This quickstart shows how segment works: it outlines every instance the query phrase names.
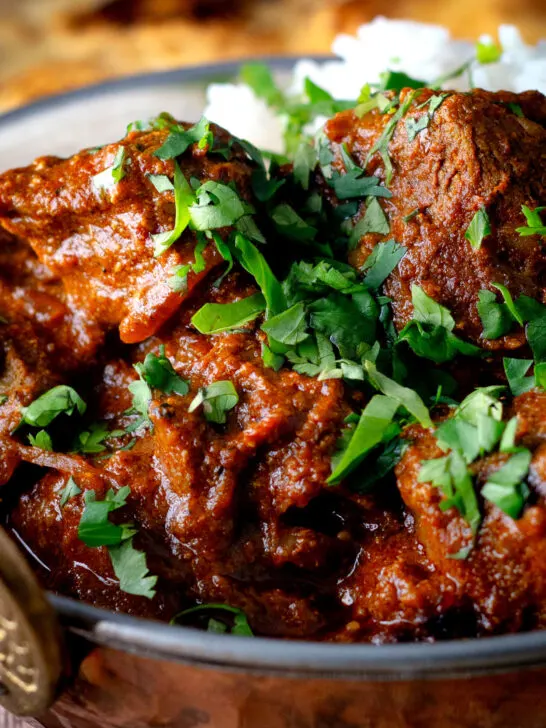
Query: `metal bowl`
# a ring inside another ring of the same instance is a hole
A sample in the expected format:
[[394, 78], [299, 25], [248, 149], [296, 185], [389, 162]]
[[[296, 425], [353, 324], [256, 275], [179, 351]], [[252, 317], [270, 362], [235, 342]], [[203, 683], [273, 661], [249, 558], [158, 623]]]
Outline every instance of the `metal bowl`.
[[[0, 562], [0, 604], [0, 678], [4, 684], [3, 703], [16, 712], [37, 716], [29, 724], [49, 728], [410, 728], [543, 728], [546, 724], [546, 632], [424, 644], [404, 644], [380, 646], [304, 642], [210, 634], [113, 613], [57, 595], [44, 596], [20, 554], [3, 547]], [[44, 100], [0, 117], [0, 168], [24, 165], [40, 154], [67, 154], [120, 136], [129, 120], [150, 117], [165, 109], [189, 121], [199, 117], [204, 103], [204, 83], [234, 75], [239, 64], [224, 64], [127, 78]], [[289, 71], [296, 59], [265, 59], [281, 74]]]

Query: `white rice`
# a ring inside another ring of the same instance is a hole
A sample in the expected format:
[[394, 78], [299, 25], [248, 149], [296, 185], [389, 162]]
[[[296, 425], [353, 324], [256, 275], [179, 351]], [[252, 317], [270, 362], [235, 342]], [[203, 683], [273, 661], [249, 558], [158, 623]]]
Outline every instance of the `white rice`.
[[[379, 17], [358, 29], [356, 37], [341, 34], [333, 41], [332, 50], [339, 59], [319, 64], [311, 60], [302, 60], [296, 64], [287, 92], [295, 96], [301, 94], [306, 76], [340, 100], [356, 99], [364, 83], [378, 83], [384, 70], [402, 71], [415, 78], [430, 82], [455, 70], [475, 55], [475, 42], [454, 40], [447, 29], [441, 26]], [[546, 93], [546, 41], [541, 41], [535, 46], [525, 45], [516, 26], [501, 25], [498, 31], [498, 39], [503, 51], [500, 61], [483, 65], [475, 64], [470, 78], [467, 74], [447, 83], [445, 87], [468, 90], [469, 84], [492, 91], [505, 90], [517, 92], [532, 89]], [[283, 152], [283, 119], [277, 115], [244, 84], [213, 84], [208, 87], [205, 115], [237, 136], [247, 139], [258, 147], [277, 152]], [[487, 36], [482, 36], [481, 40], [494, 40]]]

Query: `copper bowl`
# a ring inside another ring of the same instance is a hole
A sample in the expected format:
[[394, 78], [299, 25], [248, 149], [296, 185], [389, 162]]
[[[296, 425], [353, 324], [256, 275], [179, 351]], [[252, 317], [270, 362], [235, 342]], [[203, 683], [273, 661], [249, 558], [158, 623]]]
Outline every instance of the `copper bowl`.
[[[105, 611], [58, 595], [43, 595], [25, 559], [5, 534], [0, 534], [0, 702], [16, 713], [31, 716], [30, 725], [57, 728], [361, 728], [544, 728], [546, 721], [546, 631], [469, 640], [377, 646], [303, 642], [213, 634], [147, 621]], [[42, 153], [69, 153], [81, 147], [108, 141], [114, 127], [121, 133], [130, 117], [151, 116], [166, 108], [191, 120], [201, 114], [204, 84], [214, 78], [234, 76], [239, 65], [234, 63], [140, 76], [108, 83], [39, 102], [0, 117], [0, 162], [5, 168], [24, 164]], [[266, 59], [281, 75], [291, 68], [295, 59]], [[97, 119], [102, 119], [103, 128], [97, 128]]]

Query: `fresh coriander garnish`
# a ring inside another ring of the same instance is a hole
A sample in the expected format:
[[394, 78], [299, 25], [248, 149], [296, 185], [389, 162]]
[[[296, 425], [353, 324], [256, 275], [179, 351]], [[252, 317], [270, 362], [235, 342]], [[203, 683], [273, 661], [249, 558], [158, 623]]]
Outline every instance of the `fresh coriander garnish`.
[[161, 193], [167, 191], [174, 191], [174, 186], [173, 184], [167, 175], [161, 175], [149, 174], [147, 176], [149, 180], [157, 191]]
[[202, 334], [214, 334], [239, 328], [252, 321], [266, 309], [265, 297], [260, 293], [258, 293], [238, 301], [224, 304], [216, 303], [207, 303], [196, 312], [191, 320], [192, 325]]
[[[188, 618], [194, 615], [207, 618], [207, 631], [218, 633], [228, 633], [241, 636], [254, 636], [245, 613], [241, 609], [224, 604], [213, 603], [196, 606], [185, 610], [176, 615], [170, 622], [174, 625], [184, 623]], [[213, 615], [222, 615], [222, 620], [216, 619]]]
[[465, 233], [465, 237], [470, 243], [474, 249], [479, 250], [484, 238], [490, 235], [492, 231], [489, 219], [485, 207], [480, 207], [474, 215], [470, 224]]
[[115, 155], [112, 165], [101, 172], [93, 176], [92, 179], [94, 186], [98, 189], [108, 189], [116, 185], [126, 174], [124, 167], [126, 160], [126, 151], [124, 147], [120, 146]]
[[171, 126], [170, 133], [163, 145], [153, 154], [160, 159], [165, 160], [173, 159], [183, 154], [193, 143], [197, 143], [209, 132], [210, 124], [203, 116], [198, 123], [186, 130], [182, 127], [176, 124]]
[[432, 427], [432, 421], [428, 410], [421, 398], [414, 390], [401, 385], [380, 372], [372, 361], [366, 360], [364, 363], [364, 369], [371, 384], [383, 394], [389, 397], [407, 410], [423, 427], [428, 428]]
[[152, 388], [157, 389], [167, 394], [177, 394], [183, 396], [189, 392], [189, 384], [179, 376], [174, 369], [170, 361], [165, 354], [165, 345], [159, 345], [159, 356], [151, 352], [147, 354], [143, 362], [135, 364], [134, 367], [143, 381]]
[[504, 369], [512, 395], [517, 396], [532, 389], [535, 385], [535, 376], [526, 376], [534, 360], [527, 359], [503, 358], [503, 363]]
[[431, 360], [439, 364], [451, 360], [458, 354], [469, 356], [482, 356], [482, 350], [470, 343], [462, 340], [452, 333], [455, 326], [455, 321], [448, 309], [431, 299], [419, 286], [412, 284], [412, 299], [414, 307], [414, 317], [399, 334], [398, 341], [405, 341], [417, 355]]
[[86, 410], [86, 404], [76, 391], [72, 387], [65, 385], [59, 385], [49, 390], [36, 399], [27, 407], [22, 408], [22, 422], [28, 425], [36, 427], [46, 427], [56, 418], [61, 414], [72, 415], [76, 409], [82, 416]]
[[74, 480], [72, 476], [70, 476], [64, 488], [61, 493], [59, 505], [62, 509], [70, 499], [79, 495], [82, 491], [78, 486]]
[[365, 214], [356, 224], [352, 230], [349, 239], [349, 248], [354, 249], [361, 238], [368, 233], [376, 233], [386, 235], [390, 232], [389, 224], [385, 215], [377, 198], [373, 197], [367, 202]]
[[410, 117], [406, 119], [405, 123], [408, 141], [409, 143], [413, 142], [418, 134], [429, 126], [430, 119], [427, 114], [422, 114], [421, 116], [415, 117]]
[[546, 235], [546, 226], [543, 222], [540, 213], [546, 209], [546, 206], [539, 206], [532, 210], [527, 205], [522, 205], [522, 211], [527, 222], [526, 226], [516, 228], [516, 232], [521, 236], [539, 235], [544, 236]]
[[30, 444], [35, 447], [48, 451], [53, 451], [53, 446], [52, 441], [50, 436], [46, 430], [41, 430], [35, 435], [29, 434], [28, 437]]
[[198, 393], [191, 403], [188, 409], [190, 413], [202, 406], [206, 421], [220, 424], [225, 424], [227, 420], [227, 412], [234, 408], [237, 404], [239, 400], [238, 394], [232, 382], [228, 380], [224, 380], [215, 382], [199, 389]]
[[172, 230], [152, 235], [152, 239], [154, 243], [154, 256], [157, 257], [164, 253], [170, 246], [178, 240], [190, 222], [190, 214], [189, 210], [195, 199], [194, 194], [179, 166], [175, 159], [174, 164], [174, 187], [175, 209], [175, 224]]
[[269, 318], [262, 326], [262, 330], [266, 332], [273, 340], [289, 346], [294, 346], [302, 342], [308, 337], [305, 305], [302, 303], [297, 303], [276, 316]]
[[382, 243], [377, 243], [361, 268], [365, 273], [364, 284], [373, 289], [379, 288], [397, 266], [407, 252], [406, 247], [397, 243], [393, 239]]
[[476, 59], [481, 64], [486, 64], [498, 62], [501, 58], [503, 53], [502, 47], [489, 38], [485, 38], [478, 41], [476, 45]]
[[89, 547], [93, 548], [107, 546], [115, 574], [119, 581], [121, 590], [134, 595], [143, 596], [150, 599], [154, 597], [157, 577], [149, 575], [145, 554], [133, 548], [134, 527], [130, 525], [115, 525], [109, 519], [109, 514], [126, 505], [127, 498], [130, 493], [130, 488], [126, 486], [116, 491], [110, 488], [103, 501], [98, 501], [94, 490], [86, 490], [84, 497], [85, 505], [78, 528], [78, 538]]
[[496, 471], [489, 476], [481, 492], [483, 497], [491, 502], [512, 518], [517, 519], [520, 515], [524, 505], [530, 493], [530, 489], [524, 481], [527, 475], [531, 461], [531, 451], [523, 450], [511, 456], [509, 460]]
[[240, 73], [241, 80], [251, 88], [256, 96], [262, 99], [270, 106], [280, 108], [284, 106], [285, 102], [284, 96], [278, 87], [274, 79], [270, 69], [266, 64], [258, 63], [249, 63], [242, 66]]
[[344, 445], [343, 449], [334, 462], [333, 471], [327, 482], [331, 485], [337, 484], [354, 471], [372, 449], [379, 445], [387, 435], [392, 424], [395, 415], [400, 405], [399, 401], [383, 395], [374, 395], [363, 411], [355, 428], [351, 431], [348, 441]]
[[86, 454], [92, 454], [104, 452], [106, 450], [105, 441], [111, 438], [121, 437], [124, 433], [124, 430], [116, 430], [110, 431], [106, 422], [100, 422], [91, 424], [88, 430], [79, 433], [75, 444], [74, 451]]
[[168, 281], [169, 286], [174, 292], [185, 293], [187, 289], [187, 277], [192, 266], [189, 264], [184, 264], [174, 268], [171, 276]]

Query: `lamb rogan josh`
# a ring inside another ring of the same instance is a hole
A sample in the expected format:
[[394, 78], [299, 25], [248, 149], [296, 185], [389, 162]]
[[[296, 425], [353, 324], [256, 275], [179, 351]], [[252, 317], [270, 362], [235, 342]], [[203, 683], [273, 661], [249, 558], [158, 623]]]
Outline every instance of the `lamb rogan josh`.
[[234, 634], [373, 643], [460, 638], [542, 628], [546, 620], [546, 310], [543, 286], [546, 184], [546, 100], [541, 94], [469, 93], [394, 88], [364, 93], [356, 108], [340, 111], [313, 139], [303, 134], [292, 166], [205, 121], [181, 124], [168, 115], [131, 125], [123, 140], [64, 159], [43, 157], [26, 168], [0, 174], [0, 307], [3, 354], [0, 382], [0, 471], [7, 507], [6, 528], [27, 550], [44, 587], [113, 610]]

